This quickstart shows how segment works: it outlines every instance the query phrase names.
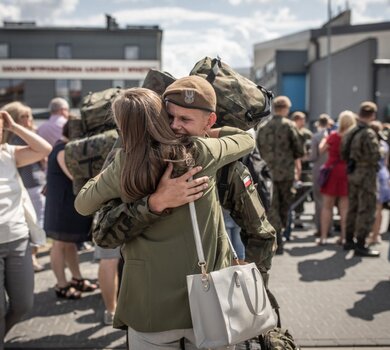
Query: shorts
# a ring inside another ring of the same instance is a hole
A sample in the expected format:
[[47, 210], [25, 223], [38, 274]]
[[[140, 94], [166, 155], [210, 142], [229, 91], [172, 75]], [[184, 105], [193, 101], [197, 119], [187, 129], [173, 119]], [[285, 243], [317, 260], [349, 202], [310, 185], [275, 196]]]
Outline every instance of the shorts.
[[121, 256], [120, 251], [120, 247], [114, 248], [115, 249], [106, 248], [102, 248], [96, 245], [95, 248], [94, 254], [94, 258], [95, 260], [112, 259], [119, 259]]

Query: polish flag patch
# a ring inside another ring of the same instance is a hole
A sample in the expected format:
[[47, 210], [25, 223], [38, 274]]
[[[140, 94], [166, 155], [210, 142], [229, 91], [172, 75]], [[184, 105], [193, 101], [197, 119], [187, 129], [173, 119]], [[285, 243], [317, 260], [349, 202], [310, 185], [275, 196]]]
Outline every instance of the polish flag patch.
[[244, 182], [244, 186], [247, 188], [248, 187], [252, 184], [252, 180], [250, 176], [246, 176], [243, 181]]

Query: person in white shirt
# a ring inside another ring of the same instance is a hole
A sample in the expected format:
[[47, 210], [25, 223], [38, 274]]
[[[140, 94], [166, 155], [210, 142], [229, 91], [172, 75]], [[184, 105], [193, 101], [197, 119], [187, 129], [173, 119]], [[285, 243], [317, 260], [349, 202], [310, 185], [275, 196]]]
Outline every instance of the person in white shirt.
[[[52, 148], [49, 143], [33, 132], [16, 123], [7, 111], [0, 111], [0, 349], [4, 348], [4, 338], [8, 331], [32, 308], [33, 302], [34, 277], [29, 238], [29, 231], [24, 213], [21, 183], [18, 177], [17, 168], [31, 164], [41, 160], [51, 152]], [[9, 131], [20, 137], [27, 145], [13, 146], [3, 142], [3, 134], [5, 130]], [[5, 299], [6, 294], [8, 298], [8, 304]]]

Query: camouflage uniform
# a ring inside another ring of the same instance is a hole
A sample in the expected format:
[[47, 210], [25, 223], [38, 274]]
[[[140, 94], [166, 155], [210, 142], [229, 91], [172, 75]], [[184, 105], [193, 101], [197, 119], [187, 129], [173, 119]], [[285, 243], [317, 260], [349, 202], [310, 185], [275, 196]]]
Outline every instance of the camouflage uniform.
[[[241, 162], [237, 161], [228, 165], [226, 188], [220, 201], [223, 208], [227, 209], [234, 220], [242, 228], [241, 237], [246, 248], [246, 261], [256, 263], [266, 283], [268, 278], [267, 272], [270, 268], [275, 249], [275, 231], [269, 222], [255, 186], [249, 171]], [[149, 225], [158, 220], [159, 216], [150, 212], [147, 203], [147, 197], [127, 205], [120, 200], [113, 200], [104, 205], [99, 211], [95, 220], [95, 227], [93, 235], [95, 241], [100, 247], [111, 248], [116, 247], [140, 233]], [[217, 183], [221, 181], [219, 171]], [[224, 136], [221, 129], [220, 137]]]
[[348, 133], [344, 138], [342, 146], [342, 152], [343, 158], [347, 160], [346, 144], [353, 133], [357, 128], [362, 128], [353, 137], [350, 147], [349, 158], [355, 161], [355, 168], [353, 172], [348, 175], [349, 187], [349, 207], [347, 216], [346, 231], [346, 236], [347, 242], [352, 242], [355, 235], [359, 246], [365, 246], [365, 240], [371, 230], [375, 220], [376, 200], [376, 178], [378, 167], [378, 162], [380, 158], [379, 143], [376, 133], [369, 127], [366, 124], [360, 123]]
[[[299, 129], [299, 133], [302, 139], [302, 144], [303, 142], [305, 152], [305, 156], [301, 163], [302, 167], [302, 172], [300, 180], [303, 182], [312, 182], [311, 174], [311, 170], [310, 163], [307, 159], [307, 155], [310, 153], [310, 149], [311, 141], [313, 135], [311, 131], [304, 127]], [[295, 209], [295, 213], [299, 215], [303, 213], [305, 200], [304, 199]], [[299, 198], [305, 193], [307, 189], [303, 187], [298, 188], [296, 193], [295, 198]]]
[[302, 140], [297, 129], [291, 121], [280, 116], [274, 116], [270, 121], [259, 128], [257, 136], [257, 146], [262, 157], [268, 165], [271, 172], [273, 184], [273, 193], [269, 218], [271, 225], [276, 229], [278, 246], [282, 246], [282, 229], [286, 226], [288, 211], [293, 199], [293, 187], [295, 164], [295, 160], [304, 156], [304, 150]]

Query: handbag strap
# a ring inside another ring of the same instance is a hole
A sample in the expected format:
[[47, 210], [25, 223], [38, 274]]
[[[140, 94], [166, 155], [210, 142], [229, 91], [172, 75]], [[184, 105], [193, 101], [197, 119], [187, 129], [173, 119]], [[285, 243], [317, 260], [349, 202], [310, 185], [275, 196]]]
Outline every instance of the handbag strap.
[[[197, 217], [196, 210], [194, 202], [190, 202], [189, 205], [191, 219], [196, 248], [198, 257], [198, 264], [201, 268], [202, 269], [202, 273], [206, 274], [206, 263], [204, 255], [199, 228]], [[225, 231], [226, 235], [233, 255], [233, 259], [238, 261], [238, 258], [236, 252], [226, 231], [225, 229]]]

